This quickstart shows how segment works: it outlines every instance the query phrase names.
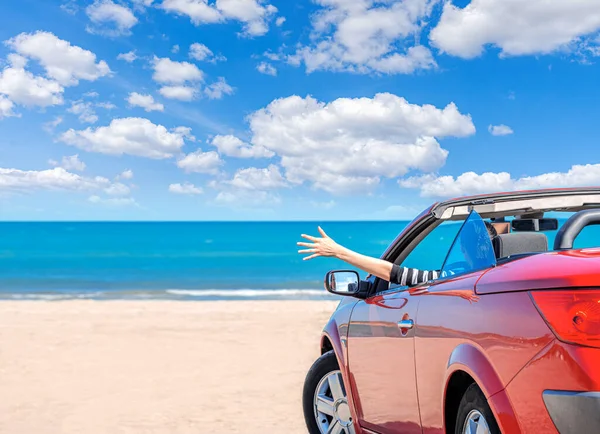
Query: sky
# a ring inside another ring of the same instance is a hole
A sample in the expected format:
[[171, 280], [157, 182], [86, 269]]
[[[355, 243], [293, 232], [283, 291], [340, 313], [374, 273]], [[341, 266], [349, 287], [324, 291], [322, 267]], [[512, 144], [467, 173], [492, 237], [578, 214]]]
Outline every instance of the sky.
[[410, 220], [431, 203], [450, 197], [521, 189], [600, 185], [600, 158], [597, 145], [600, 91], [600, 2], [593, 0], [550, 1], [544, 0], [297, 0], [23, 0], [0, 2], [0, 220]]

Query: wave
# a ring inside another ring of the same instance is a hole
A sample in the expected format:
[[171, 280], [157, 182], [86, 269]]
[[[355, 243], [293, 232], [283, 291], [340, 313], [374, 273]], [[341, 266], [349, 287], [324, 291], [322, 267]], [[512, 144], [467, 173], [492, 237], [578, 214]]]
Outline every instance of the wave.
[[335, 298], [335, 296], [322, 289], [168, 289], [166, 290], [128, 290], [104, 291], [34, 292], [18, 293], [0, 291], [0, 299], [9, 300], [29, 300], [52, 301], [85, 299], [100, 300], [178, 300], [208, 299], [215, 300], [260, 298], [267, 299], [312, 299]]
[[61, 300], [84, 299], [94, 299], [102, 297], [102, 293], [81, 293], [73, 294], [69, 293], [41, 294], [37, 293], [18, 294], [13, 293], [9, 294], [0, 294], [0, 299], [25, 300], [37, 300], [56, 301]]
[[171, 289], [165, 292], [169, 294], [176, 295], [200, 297], [263, 297], [276, 296], [280, 297], [291, 296], [321, 296], [329, 294], [325, 290], [303, 289], [276, 289], [272, 290], [262, 289], [241, 289], [219, 290], [213, 290], [209, 289], [205, 290], [195, 290]]

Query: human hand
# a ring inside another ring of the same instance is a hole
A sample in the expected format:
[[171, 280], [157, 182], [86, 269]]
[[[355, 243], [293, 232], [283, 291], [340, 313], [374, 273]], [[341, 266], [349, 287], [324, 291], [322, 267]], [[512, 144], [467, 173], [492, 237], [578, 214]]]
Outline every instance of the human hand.
[[303, 258], [303, 260], [309, 260], [313, 258], [321, 256], [328, 257], [337, 256], [341, 250], [341, 246], [339, 245], [325, 233], [319, 225], [318, 230], [322, 237], [323, 238], [319, 238], [304, 234], [301, 235], [302, 238], [312, 241], [312, 243], [302, 242], [298, 242], [297, 245], [300, 246], [308, 247], [308, 249], [298, 250], [298, 253], [303, 254], [311, 254]]

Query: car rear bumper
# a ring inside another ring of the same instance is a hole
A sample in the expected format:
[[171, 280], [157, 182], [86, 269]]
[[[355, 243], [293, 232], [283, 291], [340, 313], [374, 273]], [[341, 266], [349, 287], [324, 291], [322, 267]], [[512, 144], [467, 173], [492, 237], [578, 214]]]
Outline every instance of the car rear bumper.
[[600, 392], [576, 392], [548, 390], [543, 392], [543, 400], [550, 416], [556, 427], [561, 434], [580, 433], [591, 433], [600, 432]]

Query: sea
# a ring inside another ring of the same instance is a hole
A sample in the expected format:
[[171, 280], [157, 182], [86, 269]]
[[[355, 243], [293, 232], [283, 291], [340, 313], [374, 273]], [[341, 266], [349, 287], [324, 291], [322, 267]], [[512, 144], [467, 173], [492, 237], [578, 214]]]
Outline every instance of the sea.
[[[409, 222], [405, 221], [370, 221], [366, 222], [0, 222], [0, 299], [33, 300], [95, 299], [100, 300], [129, 299], [216, 300], [271, 299], [340, 299], [324, 290], [324, 277], [328, 270], [353, 268], [334, 258], [317, 258], [307, 261], [298, 252], [297, 242], [302, 240], [301, 233], [318, 236], [318, 224], [338, 243], [366, 255], [379, 257]], [[419, 255], [444, 257], [448, 247], [441, 247], [451, 241], [458, 229], [449, 227], [447, 242], [427, 238], [428, 245], [421, 249]], [[575, 247], [600, 247], [600, 226], [589, 226], [577, 238]], [[547, 233], [551, 249], [555, 233]], [[416, 264], [428, 262], [424, 258], [416, 257]]]
[[89, 299], [109, 300], [116, 299], [230, 300], [251, 299], [338, 299], [324, 290], [323, 282], [326, 272], [333, 269], [349, 269], [344, 263], [334, 258], [319, 258], [303, 261], [296, 244], [304, 233], [318, 236], [318, 224], [339, 243], [364, 254], [379, 257], [406, 225], [406, 221], [378, 221], [370, 222], [0, 222], [0, 299], [46, 300]]

